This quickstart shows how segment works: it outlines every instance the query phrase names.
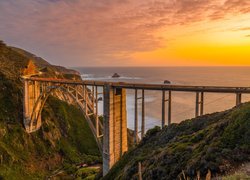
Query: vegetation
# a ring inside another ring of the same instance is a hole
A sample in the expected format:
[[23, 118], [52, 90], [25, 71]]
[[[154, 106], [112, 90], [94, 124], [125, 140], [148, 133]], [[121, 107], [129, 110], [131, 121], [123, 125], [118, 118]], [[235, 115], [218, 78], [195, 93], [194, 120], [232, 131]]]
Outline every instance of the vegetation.
[[149, 131], [146, 136], [137, 147], [131, 150], [115, 165], [104, 179], [138, 179], [138, 163], [141, 162], [142, 166], [142, 173], [143, 179], [176, 179], [183, 176], [184, 173], [186, 177], [195, 178], [199, 173], [201, 177], [205, 177], [210, 170], [213, 177], [229, 174], [239, 167], [242, 164], [250, 161], [250, 106], [250, 102], [237, 108], [222, 112], [203, 116], [195, 119], [183, 121], [181, 124], [173, 124], [161, 130], [157, 127], [154, 129]]
[[[58, 67], [54, 67], [38, 58], [27, 53], [22, 53], [22, 51], [7, 46], [1, 42], [0, 49], [0, 179], [43, 179], [59, 172], [63, 172], [63, 174], [68, 175], [75, 174], [78, 169], [77, 164], [82, 163], [90, 165], [101, 162], [101, 156], [90, 129], [81, 112], [76, 106], [68, 104], [54, 97], [50, 97], [47, 102], [42, 113], [42, 118], [43, 124], [39, 131], [29, 134], [26, 133], [22, 125], [23, 117], [22, 113], [23, 87], [20, 77], [24, 68], [25, 68], [30, 60], [34, 61], [39, 67], [45, 66], [50, 71], [49, 75], [53, 77], [64, 77], [63, 72], [67, 72], [67, 78], [72, 70], [63, 69], [59, 72]], [[75, 176], [67, 176], [72, 179]], [[55, 72], [57, 68], [57, 73]]]
[[240, 173], [239, 175], [238, 173], [233, 175], [228, 176], [221, 178], [224, 180], [244, 180], [245, 179], [246, 180], [250, 178], [250, 176], [249, 175]]
[[76, 173], [76, 179], [78, 180], [82, 179], [87, 180], [94, 180], [97, 175], [99, 171], [99, 169], [95, 168], [83, 168], [79, 169]]
[[[77, 73], [62, 67], [56, 66], [52, 66], [42, 59], [20, 49], [7, 46], [0, 40], [0, 179], [43, 179], [47, 177], [55, 177], [71, 179], [73, 178], [82, 179], [92, 179], [100, 177], [99, 169], [95, 167], [89, 167], [79, 168], [82, 164], [91, 166], [101, 163], [101, 157], [96, 143], [89, 127], [82, 114], [78, 108], [54, 97], [50, 97], [47, 102], [42, 113], [43, 123], [39, 131], [29, 134], [26, 133], [22, 125], [23, 115], [22, 116], [23, 86], [20, 77], [24, 69], [30, 60], [34, 62], [38, 68], [44, 72], [43, 76], [76, 79], [80, 78]], [[240, 172], [232, 174], [241, 165], [250, 161], [250, 102], [239, 107], [226, 111], [203, 116], [198, 118], [184, 121], [179, 124], [173, 124], [161, 130], [158, 126], [149, 131], [137, 147], [132, 147], [133, 138], [132, 139], [133, 132], [129, 129], [129, 144], [132, 148], [122, 158], [111, 170], [104, 179], [138, 179], [138, 163], [142, 163], [142, 173], [143, 179], [176, 179], [183, 176], [193, 178], [198, 176], [205, 177], [210, 171], [213, 177], [227, 175], [224, 179], [249, 178], [248, 174]]]

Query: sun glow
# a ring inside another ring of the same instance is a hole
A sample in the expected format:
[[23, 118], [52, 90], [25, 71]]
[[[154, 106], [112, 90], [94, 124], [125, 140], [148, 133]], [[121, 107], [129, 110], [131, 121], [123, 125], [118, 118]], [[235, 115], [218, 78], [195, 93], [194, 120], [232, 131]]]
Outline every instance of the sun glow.
[[180, 65], [199, 66], [209, 66], [213, 65], [224, 66], [250, 66], [250, 29], [247, 28], [247, 20], [250, 16], [245, 16], [234, 18], [227, 21], [203, 22], [190, 26], [180, 27], [165, 31], [160, 32], [160, 34], [165, 36], [166, 42], [162, 48], [149, 52], [136, 53], [132, 55], [139, 63], [143, 62], [152, 66], [176, 66]]
[[250, 0], [159, 0], [155, 1], [149, 0], [125, 1], [120, 2], [116, 0], [102, 1], [69, 1], [57, 0], [37, 1], [28, 2], [11, 0], [5, 1], [0, 1], [0, 39], [14, 46], [20, 46], [41, 56], [52, 61], [52, 63], [61, 64], [71, 67], [74, 66], [217, 66], [245, 66], [250, 65], [250, 26], [249, 22], [250, 16]]

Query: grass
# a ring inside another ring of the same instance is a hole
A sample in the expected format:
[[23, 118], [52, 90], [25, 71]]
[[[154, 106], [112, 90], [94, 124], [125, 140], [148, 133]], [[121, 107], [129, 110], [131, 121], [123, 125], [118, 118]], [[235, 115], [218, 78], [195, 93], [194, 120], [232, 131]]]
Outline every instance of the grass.
[[99, 169], [88, 167], [84, 168], [82, 168], [78, 170], [77, 169], [76, 175], [76, 179], [79, 180], [83, 179], [86, 180], [94, 180], [99, 171]]
[[235, 173], [234, 175], [226, 176], [221, 179], [224, 180], [249, 180], [250, 178], [250, 176], [246, 174], [242, 173]]
[[250, 161], [250, 107], [250, 103], [246, 103], [240, 107], [226, 111], [203, 116], [198, 118], [184, 121], [179, 124], [174, 124], [161, 130], [157, 127], [149, 131], [145, 138], [141, 141], [139, 145], [131, 150], [123, 156], [121, 160], [115, 165], [104, 179], [117, 179], [121, 178], [128, 179], [132, 179], [137, 178], [138, 168], [138, 163], [142, 162], [142, 170], [143, 178], [148, 179], [177, 179], [183, 172], [192, 179], [196, 177], [199, 171], [202, 178], [206, 176], [207, 172], [211, 171], [212, 176], [223, 175], [238, 167], [242, 163]]
[[[82, 162], [90, 164], [94, 163], [101, 162], [101, 156], [94, 138], [81, 112], [72, 105], [70, 105], [55, 98], [50, 97], [43, 113], [43, 127], [38, 131], [29, 135], [24, 130], [20, 124], [7, 124], [3, 121], [0, 122], [1, 131], [4, 135], [0, 137], [0, 156], [2, 156], [0, 170], [0, 174], [7, 179], [13, 179], [20, 176], [24, 179], [33, 179], [45, 177], [50, 174], [53, 170], [61, 167], [67, 169], [65, 166], [74, 166], [74, 164]], [[52, 159], [51, 162], [47, 162], [46, 159]], [[65, 124], [69, 128], [62, 128]], [[74, 173], [74, 171], [67, 171], [70, 173]]]

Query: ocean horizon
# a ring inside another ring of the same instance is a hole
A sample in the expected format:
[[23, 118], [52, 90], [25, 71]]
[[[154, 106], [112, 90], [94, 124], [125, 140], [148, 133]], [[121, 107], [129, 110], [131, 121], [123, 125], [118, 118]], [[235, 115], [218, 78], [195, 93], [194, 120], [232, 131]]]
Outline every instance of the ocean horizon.
[[[163, 84], [166, 79], [172, 83], [170, 84], [179, 85], [213, 86], [227, 86], [246, 87], [250, 87], [250, 83], [249, 79], [250, 75], [250, 67], [207, 67], [200, 67], [194, 66], [196, 67], [75, 67], [74, 69], [78, 70], [81, 74], [82, 79], [100, 81], [130, 82], [139, 83]], [[172, 123], [178, 123], [187, 119], [193, 118], [195, 113], [195, 93], [183, 92], [173, 92], [172, 103]], [[149, 129], [161, 125], [161, 91], [145, 91], [145, 109], [146, 129]], [[223, 94], [205, 93], [205, 104], [204, 113], [207, 114], [222, 111], [231, 108], [235, 105], [235, 95], [231, 94]], [[134, 90], [127, 90], [127, 108], [128, 128], [134, 129]], [[243, 102], [250, 101], [250, 95], [243, 95]], [[141, 116], [140, 105], [140, 100], [138, 105], [139, 109], [139, 125], [140, 123]], [[111, 78], [114, 73], [120, 74], [120, 78]], [[99, 104], [100, 114], [101, 116], [103, 107], [101, 102]], [[140, 90], [139, 95], [140, 97]]]

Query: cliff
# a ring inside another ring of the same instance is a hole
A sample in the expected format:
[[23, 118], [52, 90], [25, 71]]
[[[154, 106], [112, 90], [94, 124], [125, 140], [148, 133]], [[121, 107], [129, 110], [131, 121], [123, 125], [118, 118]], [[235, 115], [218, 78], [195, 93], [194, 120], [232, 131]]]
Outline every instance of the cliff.
[[20, 77], [30, 61], [34, 62], [37, 71], [42, 72], [41, 76], [60, 78], [80, 79], [78, 72], [62, 67], [50, 65], [48, 62], [32, 54], [20, 49], [6, 46], [4, 43], [0, 42], [0, 179], [43, 179], [59, 171], [63, 173], [67, 177], [72, 179], [74, 174], [77, 170], [76, 165], [80, 163], [84, 163], [91, 164], [101, 162], [101, 156], [90, 129], [81, 112], [77, 107], [60, 100], [56, 97], [50, 97], [42, 113], [42, 118], [43, 124], [40, 130], [31, 134], [27, 134], [24, 129], [22, 124], [23, 116], [22, 112], [23, 90], [23, 85]]
[[[247, 167], [243, 173], [238, 179], [250, 178], [250, 171], [249, 167], [250, 157], [250, 103], [246, 103], [236, 108], [222, 112], [207, 115], [193, 119], [184, 121], [179, 124], [173, 124], [161, 130], [157, 127], [149, 131], [146, 136], [142, 140], [138, 146], [130, 151], [115, 165], [104, 179], [138, 179], [138, 164], [141, 163], [141, 170], [143, 179], [166, 179], [170, 180], [175, 179], [194, 179], [205, 178], [206, 176], [221, 177], [229, 175], [244, 167]], [[238, 176], [231, 176], [231, 179], [235, 179]]]

